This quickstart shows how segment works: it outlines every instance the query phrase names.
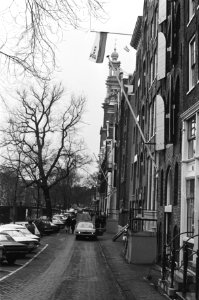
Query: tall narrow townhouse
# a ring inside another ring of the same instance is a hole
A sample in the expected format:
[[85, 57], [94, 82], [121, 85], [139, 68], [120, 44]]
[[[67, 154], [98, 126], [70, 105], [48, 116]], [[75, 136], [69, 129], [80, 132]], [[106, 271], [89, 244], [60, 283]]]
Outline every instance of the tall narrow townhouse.
[[[107, 93], [106, 97], [102, 106], [104, 111], [104, 116], [103, 125], [100, 131], [100, 151], [99, 156], [100, 168], [99, 172], [100, 186], [99, 190], [100, 192], [100, 210], [106, 213], [108, 219], [112, 219], [117, 221], [118, 217], [118, 211], [116, 201], [116, 178], [115, 174], [116, 170], [115, 168], [116, 164], [116, 156], [115, 152], [116, 146], [117, 115], [118, 107], [118, 100], [120, 92], [120, 86], [117, 80], [116, 74], [118, 77], [120, 73], [120, 61], [118, 61], [118, 54], [115, 48], [111, 55], [109, 65], [109, 74], [106, 83], [107, 89]], [[111, 230], [117, 231], [116, 227]], [[115, 221], [116, 224], [112, 227], [117, 226]]]
[[[183, 112], [181, 113], [182, 129], [182, 159], [181, 166], [182, 164], [181, 177], [181, 226], [180, 230], [181, 234], [181, 246], [187, 241], [189, 248], [194, 250], [189, 257], [189, 267], [193, 270], [195, 270], [196, 258], [196, 251], [199, 247], [199, 201], [198, 197], [199, 191], [199, 83], [199, 5], [199, 1], [187, 0], [184, 4], [184, 34], [185, 38], [182, 56], [183, 56], [183, 71], [184, 75], [183, 79]], [[181, 260], [182, 258], [182, 252], [181, 254]]]
[[[120, 226], [124, 226], [128, 223], [129, 215], [129, 189], [131, 188], [130, 179], [132, 149], [132, 145], [133, 131], [134, 120], [129, 108], [129, 104], [134, 108], [134, 75], [130, 74], [125, 78], [121, 77], [121, 85], [123, 86], [124, 92], [121, 93], [121, 97], [119, 99], [118, 111], [117, 126], [117, 166], [116, 175], [117, 197], [117, 202], [119, 210], [119, 218], [118, 222]], [[130, 103], [128, 104], [126, 100], [126, 96]]]
[[[158, 162], [158, 184], [157, 193], [158, 225], [157, 233], [158, 241], [158, 258], [161, 263], [162, 258], [163, 248], [167, 253], [173, 246], [178, 250], [180, 246], [180, 206], [181, 188], [180, 183], [181, 161], [181, 129], [180, 114], [182, 110], [182, 104], [183, 78], [182, 67], [184, 63], [182, 50], [184, 43], [183, 26], [182, 1], [170, 1], [160, 0], [158, 4], [158, 46], [157, 50], [158, 60], [157, 75], [156, 110], [156, 155]], [[178, 253], [176, 250], [175, 255], [175, 260], [178, 260]], [[157, 142], [162, 139], [161, 145]]]
[[[136, 213], [144, 219], [153, 221], [145, 222], [145, 230], [152, 231], [157, 231], [157, 252], [156, 259], [161, 265], [163, 249], [165, 246], [169, 249], [171, 243], [180, 230], [180, 179], [181, 145], [181, 130], [179, 118], [181, 107], [180, 97], [182, 94], [183, 79], [182, 72], [182, 56], [183, 36], [180, 1], [152, 0], [154, 1], [144, 1], [143, 15], [141, 23], [137, 22], [132, 39], [131, 44], [137, 51], [136, 58], [135, 87], [135, 102], [134, 104], [137, 115], [137, 120], [143, 133], [144, 139], [140, 133], [136, 124], [132, 130], [135, 133], [132, 141], [132, 155], [131, 160], [132, 168], [131, 172], [132, 176], [131, 188], [129, 193], [130, 205], [133, 211], [133, 217], [136, 218]], [[176, 238], [174, 242], [179, 246], [179, 239]]]
[[[131, 100], [132, 107], [136, 117], [129, 123], [131, 127], [130, 129], [132, 137], [129, 141], [131, 145], [128, 149], [129, 165], [130, 163], [128, 182], [129, 186], [128, 193], [130, 214], [129, 215], [130, 226], [129, 231], [129, 241], [128, 245], [127, 258], [130, 262], [139, 263], [150, 263], [156, 259], [156, 251], [157, 205], [157, 173], [156, 140], [161, 150], [164, 146], [162, 139], [157, 141], [156, 132], [156, 99], [159, 83], [157, 80], [157, 55], [158, 43], [157, 39], [158, 33], [158, 1], [144, 1], [143, 16], [138, 16], [131, 41], [131, 45], [136, 51], [136, 68], [133, 79], [134, 90], [133, 91], [134, 95]], [[163, 107], [163, 100], [159, 99], [159, 106]], [[162, 127], [159, 133], [160, 138], [162, 135]], [[148, 244], [148, 251], [145, 250]], [[140, 246], [138, 250], [138, 243]]]

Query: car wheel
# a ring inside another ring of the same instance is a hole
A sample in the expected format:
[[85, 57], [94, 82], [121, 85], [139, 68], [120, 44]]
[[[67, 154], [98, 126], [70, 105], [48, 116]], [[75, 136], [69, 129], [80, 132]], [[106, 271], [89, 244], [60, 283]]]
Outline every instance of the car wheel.
[[79, 240], [79, 236], [76, 236], [76, 240]]
[[16, 260], [16, 258], [12, 258], [10, 257], [6, 259], [8, 260], [7, 261], [9, 265], [14, 265], [14, 264]]

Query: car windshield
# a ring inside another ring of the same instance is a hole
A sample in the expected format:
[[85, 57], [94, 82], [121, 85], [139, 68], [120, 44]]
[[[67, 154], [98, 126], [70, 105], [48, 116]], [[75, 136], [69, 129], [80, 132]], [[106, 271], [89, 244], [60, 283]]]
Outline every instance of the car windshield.
[[59, 215], [52, 216], [54, 217], [52, 218], [57, 219], [62, 220], [63, 218], [63, 217]]
[[9, 241], [13, 242], [14, 241], [12, 237], [7, 234], [0, 234], [0, 242], [5, 241]]
[[21, 232], [25, 235], [29, 235], [32, 233], [26, 228], [19, 228], [20, 232]]
[[87, 228], [92, 229], [93, 228], [93, 224], [91, 223], [84, 222], [80, 222], [77, 226], [77, 229], [83, 228]]
[[13, 237], [24, 237], [24, 234], [18, 230], [5, 230], [3, 231]]

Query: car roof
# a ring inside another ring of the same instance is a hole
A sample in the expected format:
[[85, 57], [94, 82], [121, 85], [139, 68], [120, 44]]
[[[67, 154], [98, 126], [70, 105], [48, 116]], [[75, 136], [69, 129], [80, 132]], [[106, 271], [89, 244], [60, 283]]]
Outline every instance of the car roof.
[[15, 224], [9, 223], [11, 224], [6, 224], [0, 225], [0, 229], [1, 227], [4, 228], [10, 228], [12, 229], [16, 228], [20, 229], [21, 228], [22, 229], [27, 227], [24, 226], [19, 224]]
[[93, 222], [85, 221], [79, 221], [77, 224], [77, 226], [83, 226], [81, 225], [87, 226], [91, 224], [93, 225], [91, 226], [94, 226]]

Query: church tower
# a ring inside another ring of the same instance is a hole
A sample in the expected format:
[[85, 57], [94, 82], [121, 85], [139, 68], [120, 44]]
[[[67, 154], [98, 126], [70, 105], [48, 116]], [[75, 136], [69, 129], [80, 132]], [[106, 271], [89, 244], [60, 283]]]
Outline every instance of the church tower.
[[116, 132], [116, 128], [118, 109], [118, 104], [120, 92], [121, 89], [116, 76], [120, 76], [120, 61], [117, 60], [119, 56], [115, 48], [112, 54], [108, 65], [109, 69], [109, 74], [107, 78], [106, 83], [107, 90], [105, 99], [102, 105], [104, 112], [103, 125], [100, 131], [100, 152], [99, 156], [100, 160], [100, 165], [102, 172], [100, 180], [100, 201], [101, 205], [100, 210], [110, 214], [112, 212], [116, 210], [116, 200], [115, 163]]

